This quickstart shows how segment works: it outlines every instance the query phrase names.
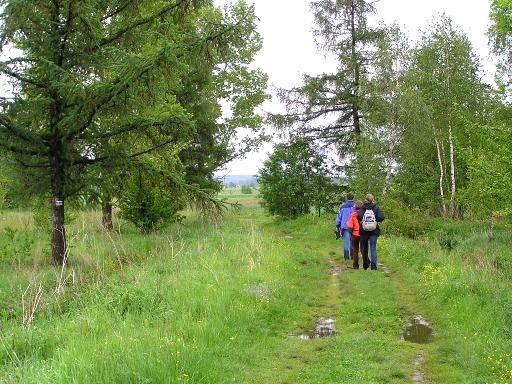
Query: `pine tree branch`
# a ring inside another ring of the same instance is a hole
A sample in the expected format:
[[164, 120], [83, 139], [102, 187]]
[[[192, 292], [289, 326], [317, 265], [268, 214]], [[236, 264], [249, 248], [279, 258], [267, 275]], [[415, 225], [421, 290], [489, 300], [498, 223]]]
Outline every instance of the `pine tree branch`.
[[73, 130], [66, 134], [67, 138], [77, 135], [81, 135], [89, 128], [93, 121], [95, 116], [100, 112], [101, 108], [111, 102], [115, 98], [130, 88], [137, 80], [143, 76], [153, 68], [155, 62], [157, 62], [164, 53], [166, 49], [166, 46], [157, 52], [154, 56], [147, 60], [145, 64], [141, 66], [141, 70], [137, 73], [131, 76], [120, 75], [109, 87], [108, 91], [104, 97], [97, 98], [95, 103], [89, 112], [84, 123], [75, 130]]
[[[118, 31], [111, 36], [101, 39], [98, 44], [93, 50], [95, 50], [99, 48], [112, 43], [120, 39], [127, 33], [139, 27], [150, 23], [160, 17], [170, 12], [184, 3], [191, 0], [177, 0], [176, 3], [171, 4], [164, 7], [159, 11], [152, 14], [152, 15], [142, 18], [123, 28]], [[121, 12], [122, 10], [118, 11]]]
[[34, 80], [23, 76], [5, 67], [0, 67], [0, 73], [3, 73], [18, 80], [23, 83], [30, 84], [42, 89], [46, 90], [47, 88], [45, 85]]
[[299, 122], [306, 123], [332, 113], [341, 112], [345, 112], [346, 114], [343, 117], [343, 119], [349, 118], [350, 114], [346, 113], [347, 108], [343, 106], [340, 107], [326, 108], [316, 111], [302, 114], [296, 115]]
[[0, 142], [0, 147], [1, 147], [6, 150], [13, 153], [28, 156], [38, 156], [45, 155], [49, 152], [45, 151], [42, 151], [32, 150], [25, 148], [23, 148], [8, 144], [1, 141]]
[[27, 163], [22, 160], [18, 158], [15, 158], [15, 161], [25, 168], [40, 168], [38, 169], [45, 168], [50, 168], [50, 164], [48, 163], [35, 163], [31, 164]]
[[111, 11], [101, 18], [102, 23], [103, 22], [115, 16], [120, 13], [125, 9], [131, 4], [133, 3], [133, 0], [128, 0], [123, 4], [122, 4], [116, 8]]
[[[175, 139], [172, 139], [153, 146], [142, 151], [130, 154], [125, 157], [128, 159], [132, 159], [152, 152], [168, 145], [175, 141]], [[72, 165], [89, 165], [98, 163], [103, 162], [112, 158], [111, 156], [101, 156], [103, 157], [91, 158], [83, 158], [72, 161]]]
[[[94, 139], [100, 140], [107, 139], [142, 128], [148, 128], [161, 127], [165, 125], [167, 121], [156, 121], [144, 120], [141, 119], [125, 124], [121, 126], [117, 127], [117, 129], [112, 130], [103, 134], [93, 135]], [[86, 136], [82, 135], [77, 138], [84, 139]]]
[[129, 155], [128, 154], [128, 158], [134, 158], [147, 154], [156, 150], [164, 147], [170, 144], [176, 140], [174, 139], [170, 140], [168, 140], [145, 150]]
[[33, 136], [32, 136], [23, 130], [16, 127], [5, 114], [0, 114], [0, 126], [5, 128], [9, 133], [13, 135], [17, 138], [24, 141], [33, 144], [38, 145], [41, 143]]
[[14, 58], [10, 58], [10, 59], [6, 61], [0, 62], [0, 66], [5, 66], [13, 64], [24, 63], [34, 63], [39, 61], [39, 60], [27, 58], [25, 57], [18, 57]]
[[[126, 91], [138, 80], [147, 73], [154, 68], [155, 65], [165, 53], [169, 46], [164, 46], [157, 51], [151, 58], [147, 59], [145, 63], [138, 67], [142, 69], [137, 73], [131, 76], [123, 75], [119, 75], [115, 81], [110, 86], [106, 96], [102, 98], [98, 98], [89, 113], [84, 123], [75, 130], [70, 131], [66, 136], [68, 138], [78, 134], [79, 135], [83, 134], [91, 125], [95, 117], [102, 107], [111, 102], [112, 100]], [[219, 38], [223, 35], [236, 29], [241, 24], [239, 23], [232, 25], [217, 32], [207, 36], [199, 41], [198, 45], [207, 43], [215, 40]], [[189, 0], [181, 0], [171, 6], [165, 8], [166, 12], [160, 11], [159, 14], [165, 13]], [[179, 58], [183, 55], [181, 54], [176, 57]]]

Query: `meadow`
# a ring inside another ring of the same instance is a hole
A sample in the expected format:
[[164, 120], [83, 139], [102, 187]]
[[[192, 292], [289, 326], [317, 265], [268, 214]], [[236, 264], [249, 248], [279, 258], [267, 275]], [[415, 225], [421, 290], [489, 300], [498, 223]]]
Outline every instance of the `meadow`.
[[[0, 383], [307, 383], [512, 383], [512, 234], [507, 226], [498, 227], [494, 241], [488, 241], [484, 228], [473, 223], [435, 221], [428, 233], [413, 239], [391, 235], [384, 224], [385, 235], [379, 240], [380, 259], [389, 273], [351, 270], [341, 259], [341, 244], [333, 238], [332, 215], [308, 216], [290, 222], [265, 216], [256, 197], [231, 190], [222, 195], [232, 202], [240, 201], [240, 207], [228, 211], [221, 220], [207, 220], [190, 211], [184, 222], [149, 235], [141, 235], [127, 223], [116, 221], [113, 233], [101, 231], [99, 212], [81, 212], [68, 227], [70, 253], [68, 265], [61, 270], [50, 267], [47, 234], [34, 226], [31, 212], [3, 211], [0, 227], [0, 316], [1, 320]], [[429, 320], [437, 335], [431, 344], [411, 344], [400, 337], [410, 315], [420, 314]], [[294, 336], [312, 331], [319, 317], [333, 317], [338, 332], [332, 337], [304, 341]], [[328, 274], [335, 266], [342, 271], [339, 275]], [[450, 233], [449, 247], [442, 233]]]

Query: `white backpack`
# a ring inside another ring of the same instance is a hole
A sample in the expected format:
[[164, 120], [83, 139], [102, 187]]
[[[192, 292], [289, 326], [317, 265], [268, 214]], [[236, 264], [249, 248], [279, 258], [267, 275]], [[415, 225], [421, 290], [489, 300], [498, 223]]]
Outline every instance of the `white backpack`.
[[363, 230], [370, 232], [376, 230], [377, 226], [377, 223], [374, 211], [370, 209], [366, 209], [362, 220], [362, 226]]

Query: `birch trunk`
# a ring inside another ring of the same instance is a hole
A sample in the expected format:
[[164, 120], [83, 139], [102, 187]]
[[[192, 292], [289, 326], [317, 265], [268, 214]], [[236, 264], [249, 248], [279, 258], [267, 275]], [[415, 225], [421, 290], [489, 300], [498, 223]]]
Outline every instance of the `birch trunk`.
[[449, 138], [450, 160], [450, 167], [451, 185], [450, 208], [450, 215], [454, 218], [456, 215], [455, 208], [456, 185], [455, 168], [454, 157], [455, 159], [452, 129], [451, 125], [449, 125]]
[[442, 159], [441, 149], [439, 141], [435, 135], [435, 132], [434, 134], [434, 138], [436, 146], [440, 174], [439, 181], [439, 186], [441, 201], [442, 210], [443, 216], [446, 216], [446, 206], [444, 192], [444, 169]]

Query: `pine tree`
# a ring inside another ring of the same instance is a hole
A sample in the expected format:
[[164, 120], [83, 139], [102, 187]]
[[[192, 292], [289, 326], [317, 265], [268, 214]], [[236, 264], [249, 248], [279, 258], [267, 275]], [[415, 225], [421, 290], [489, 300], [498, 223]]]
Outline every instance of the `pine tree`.
[[279, 94], [287, 108], [287, 114], [274, 116], [273, 121], [278, 127], [287, 128], [294, 126], [293, 133], [321, 142], [325, 146], [333, 146], [340, 155], [354, 154], [363, 130], [363, 121], [369, 112], [366, 107], [372, 97], [370, 93], [370, 86], [377, 45], [383, 35], [382, 29], [370, 27], [368, 17], [375, 13], [374, 2], [363, 0], [319, 0], [310, 3], [315, 19], [315, 34], [319, 48], [326, 54], [332, 55], [338, 64], [335, 72], [304, 76], [303, 85], [289, 90], [281, 90]]
[[[18, 164], [33, 174], [33, 187], [41, 193], [51, 192], [52, 200], [52, 257], [55, 264], [62, 265], [67, 257], [64, 220], [65, 201], [74, 196], [88, 184], [86, 169], [101, 162], [112, 164], [160, 151], [189, 142], [194, 134], [194, 118], [176, 96], [194, 68], [194, 61], [208, 60], [212, 55], [233, 48], [229, 41], [238, 41], [254, 27], [254, 16], [242, 9], [236, 20], [225, 22], [214, 12], [208, 0], [154, 0], [136, 1], [54, 0], [46, 2], [35, 2], [31, 0], [3, 1], [4, 8], [0, 20], [3, 51], [8, 49], [13, 57], [0, 63], [0, 72], [13, 83], [12, 97], [3, 100], [0, 116], [0, 146], [12, 154]], [[211, 22], [199, 25], [202, 10], [213, 14]]]

